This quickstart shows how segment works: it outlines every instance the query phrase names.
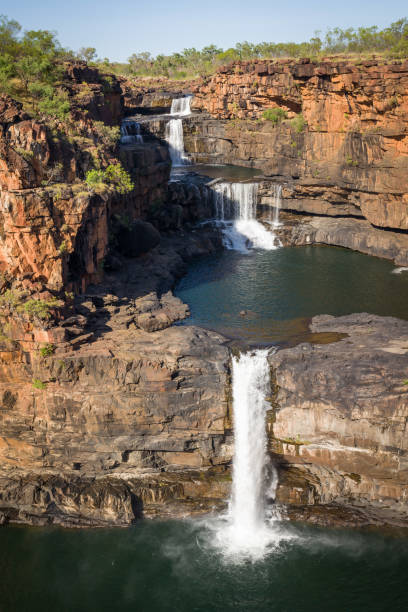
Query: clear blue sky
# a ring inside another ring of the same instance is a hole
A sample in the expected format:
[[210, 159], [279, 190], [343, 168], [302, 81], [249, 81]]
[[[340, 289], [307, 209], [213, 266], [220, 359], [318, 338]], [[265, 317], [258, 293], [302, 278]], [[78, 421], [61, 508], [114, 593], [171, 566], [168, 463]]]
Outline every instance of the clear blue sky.
[[96, 46], [99, 56], [121, 61], [127, 59], [131, 53], [146, 50], [153, 54], [179, 51], [186, 47], [201, 47], [213, 43], [225, 49], [245, 40], [252, 42], [270, 41], [279, 42], [307, 40], [317, 30], [325, 31], [329, 27], [343, 27], [376, 25], [384, 27], [402, 17], [408, 16], [408, 0], [300, 0], [232, 0], [228, 2], [221, 0], [167, 0], [97, 0], [0, 0], [0, 13], [19, 21], [24, 29], [48, 29], [57, 31], [59, 40], [65, 46], [77, 51], [82, 46]]

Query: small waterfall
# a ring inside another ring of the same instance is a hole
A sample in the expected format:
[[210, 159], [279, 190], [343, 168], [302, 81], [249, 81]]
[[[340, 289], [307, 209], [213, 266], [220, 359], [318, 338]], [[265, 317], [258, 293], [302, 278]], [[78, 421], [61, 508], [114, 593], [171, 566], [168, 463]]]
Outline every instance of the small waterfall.
[[224, 246], [229, 249], [248, 252], [248, 243], [255, 248], [270, 250], [278, 247], [279, 243], [273, 233], [265, 229], [263, 225], [256, 220], [258, 183], [237, 183], [219, 182], [213, 186], [215, 215], [222, 228], [224, 239]]
[[141, 134], [141, 128], [139, 123], [134, 121], [126, 121], [121, 124], [120, 130], [121, 136], [120, 140], [121, 144], [139, 144], [143, 143], [143, 137]]
[[282, 186], [275, 183], [274, 188], [274, 207], [270, 209], [270, 214], [269, 223], [274, 227], [279, 227], [280, 225], [279, 218], [279, 214], [281, 206], [282, 192]]
[[181, 119], [171, 119], [166, 126], [166, 135], [165, 133], [166, 140], [169, 146], [169, 151], [173, 167], [188, 165], [190, 162], [184, 151], [184, 146], [183, 125]]
[[191, 102], [193, 96], [190, 95], [185, 97], [173, 99], [172, 102], [170, 114], [173, 115], [185, 116], [191, 114], [190, 106]]

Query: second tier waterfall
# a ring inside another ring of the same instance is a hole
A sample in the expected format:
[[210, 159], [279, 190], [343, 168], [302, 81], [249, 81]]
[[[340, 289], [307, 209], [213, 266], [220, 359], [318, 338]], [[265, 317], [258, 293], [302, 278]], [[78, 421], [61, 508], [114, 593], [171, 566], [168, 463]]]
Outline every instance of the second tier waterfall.
[[248, 252], [248, 246], [258, 248], [270, 250], [277, 248], [279, 242], [273, 232], [267, 230], [256, 218], [258, 183], [239, 183], [219, 182], [213, 186], [214, 204], [216, 220], [221, 224], [224, 238], [224, 247], [243, 252]]
[[190, 162], [184, 151], [184, 146], [183, 125], [181, 119], [172, 119], [167, 123], [165, 136], [169, 147], [169, 152], [173, 167], [188, 165]]

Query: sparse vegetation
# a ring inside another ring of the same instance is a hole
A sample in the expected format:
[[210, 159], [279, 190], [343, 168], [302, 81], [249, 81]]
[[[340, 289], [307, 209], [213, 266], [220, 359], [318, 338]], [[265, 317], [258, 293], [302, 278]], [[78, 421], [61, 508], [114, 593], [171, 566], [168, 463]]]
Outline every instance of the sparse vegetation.
[[303, 132], [306, 125], [306, 122], [302, 114], [303, 113], [300, 113], [290, 121], [291, 125], [294, 129], [296, 133], [301, 133]]
[[86, 177], [86, 183], [90, 192], [96, 191], [100, 188], [106, 186], [113, 186], [116, 191], [120, 194], [125, 194], [130, 192], [135, 187], [128, 172], [122, 167], [120, 163], [114, 163], [116, 164], [111, 164], [104, 170], [100, 170], [94, 169], [87, 172]]
[[40, 356], [44, 358], [45, 358], [52, 355], [55, 351], [55, 345], [53, 344], [48, 343], [39, 349]]
[[6, 309], [15, 314], [27, 314], [30, 320], [42, 322], [47, 321], [51, 318], [52, 310], [61, 306], [62, 302], [56, 298], [53, 297], [47, 300], [42, 299], [28, 298], [26, 292], [9, 289], [0, 295], [0, 308]]
[[46, 389], [46, 383], [42, 381], [39, 379], [34, 378], [32, 381], [32, 384], [33, 388], [37, 389], [42, 390]]
[[279, 107], [275, 107], [275, 108], [265, 110], [262, 114], [262, 118], [265, 120], [270, 121], [275, 125], [279, 123], [283, 120], [287, 118], [287, 112], [283, 109]]

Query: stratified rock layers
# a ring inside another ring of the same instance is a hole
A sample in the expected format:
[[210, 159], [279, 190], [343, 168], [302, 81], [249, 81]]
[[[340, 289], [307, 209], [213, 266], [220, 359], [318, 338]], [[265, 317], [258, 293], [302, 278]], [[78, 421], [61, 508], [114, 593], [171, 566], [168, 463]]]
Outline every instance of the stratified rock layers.
[[349, 336], [338, 342], [324, 345], [302, 344], [294, 348], [279, 351], [270, 357], [275, 383], [275, 406], [270, 443], [277, 454], [281, 475], [281, 487], [277, 497], [283, 501], [303, 505], [335, 504], [339, 507], [353, 508], [362, 514], [359, 520], [363, 521], [406, 523], [408, 516], [406, 498], [408, 491], [408, 440], [406, 429], [408, 414], [408, 323], [397, 319], [361, 314], [336, 318], [327, 315], [315, 317], [310, 328], [314, 332], [343, 332]]
[[[318, 214], [362, 216], [375, 226], [401, 230], [408, 230], [408, 195], [406, 179], [408, 168], [408, 62], [382, 63], [375, 60], [361, 62], [357, 65], [346, 61], [311, 62], [307, 60], [294, 61], [290, 60], [264, 61], [237, 62], [221, 69], [214, 75], [195, 87], [193, 109], [205, 111], [206, 116], [190, 118], [185, 127], [185, 148], [197, 161], [212, 161], [250, 165], [262, 169], [266, 175], [297, 180], [295, 192], [283, 194], [282, 208]], [[278, 107], [287, 113], [287, 120], [276, 123], [263, 117], [264, 111]]]

